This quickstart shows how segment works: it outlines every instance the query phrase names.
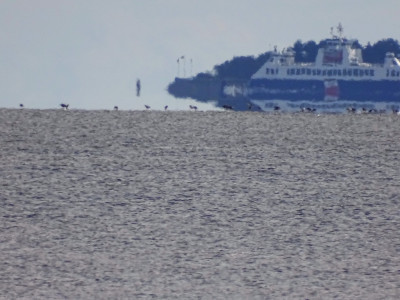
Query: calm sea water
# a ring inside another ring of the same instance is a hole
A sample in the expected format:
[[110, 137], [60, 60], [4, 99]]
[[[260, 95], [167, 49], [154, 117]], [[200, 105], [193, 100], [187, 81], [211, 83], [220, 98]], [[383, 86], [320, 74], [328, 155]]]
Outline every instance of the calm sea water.
[[80, 111], [0, 109], [0, 299], [138, 299], [143, 298], [194, 299], [400, 299], [400, 115], [354, 115], [274, 114], [243, 112]]

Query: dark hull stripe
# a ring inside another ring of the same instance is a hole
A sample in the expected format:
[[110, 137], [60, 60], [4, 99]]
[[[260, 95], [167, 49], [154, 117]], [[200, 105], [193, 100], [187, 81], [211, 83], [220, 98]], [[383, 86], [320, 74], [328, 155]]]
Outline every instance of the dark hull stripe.
[[[315, 80], [278, 80], [254, 79], [250, 81], [248, 88], [248, 94], [250, 98], [262, 100], [275, 99], [290, 100], [294, 101], [301, 100], [311, 100], [320, 101], [325, 99], [327, 95], [324, 82]], [[384, 80], [378, 81], [367, 80], [363, 81], [347, 81], [337, 80], [339, 92], [337, 100], [364, 101], [384, 102], [387, 101], [400, 102], [400, 82]]]

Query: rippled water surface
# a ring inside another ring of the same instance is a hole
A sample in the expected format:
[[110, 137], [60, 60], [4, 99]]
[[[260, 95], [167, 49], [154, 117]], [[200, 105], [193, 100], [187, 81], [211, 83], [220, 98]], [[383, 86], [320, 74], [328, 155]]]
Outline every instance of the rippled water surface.
[[242, 112], [81, 111], [0, 109], [0, 299], [107, 299], [111, 298], [230, 299], [400, 299], [400, 115], [351, 115], [273, 114]]

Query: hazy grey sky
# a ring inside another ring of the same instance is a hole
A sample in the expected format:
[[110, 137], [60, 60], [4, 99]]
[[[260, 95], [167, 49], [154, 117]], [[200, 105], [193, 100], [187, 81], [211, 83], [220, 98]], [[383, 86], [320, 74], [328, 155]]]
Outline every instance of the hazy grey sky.
[[[18, 107], [19, 103], [24, 103], [26, 107], [39, 108], [56, 108], [62, 102], [69, 103], [72, 108], [93, 109], [111, 109], [116, 104], [122, 109], [143, 109], [145, 103], [156, 109], [162, 109], [166, 104], [172, 109], [186, 109], [194, 101], [175, 99], [167, 94], [166, 87], [178, 74], [177, 58], [185, 55], [186, 76], [191, 74], [191, 59], [193, 76], [199, 72], [211, 71], [214, 65], [219, 64], [235, 56], [260, 54], [272, 49], [275, 44], [280, 49], [290, 46], [298, 39], [319, 41], [329, 36], [330, 28], [341, 22], [344, 28], [344, 35], [349, 38], [357, 38], [361, 44], [372, 43], [384, 38], [399, 39], [400, 17], [400, 0], [230, 0], [10, 0], [0, 0], [0, 107]], [[142, 83], [142, 95], [138, 98], [135, 94], [135, 82], [138, 77]], [[198, 108], [209, 109], [210, 105], [200, 103]], [[183, 75], [183, 60], [179, 72]]]

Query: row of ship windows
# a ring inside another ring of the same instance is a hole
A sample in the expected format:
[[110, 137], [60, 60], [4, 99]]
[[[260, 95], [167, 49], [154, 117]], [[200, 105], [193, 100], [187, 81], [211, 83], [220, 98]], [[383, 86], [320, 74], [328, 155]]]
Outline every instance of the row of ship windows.
[[[320, 76], [318, 75], [327, 76], [371, 76], [369, 77], [375, 76], [374, 69], [343, 69], [323, 70], [319, 69], [299, 68], [291, 68], [286, 70], [287, 75], [307, 75]], [[392, 70], [388, 69], [386, 73], [386, 77], [400, 77], [400, 71]], [[279, 73], [279, 68], [266, 68], [266, 74], [274, 75]]]

